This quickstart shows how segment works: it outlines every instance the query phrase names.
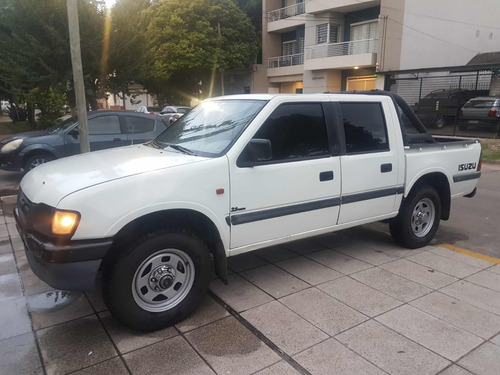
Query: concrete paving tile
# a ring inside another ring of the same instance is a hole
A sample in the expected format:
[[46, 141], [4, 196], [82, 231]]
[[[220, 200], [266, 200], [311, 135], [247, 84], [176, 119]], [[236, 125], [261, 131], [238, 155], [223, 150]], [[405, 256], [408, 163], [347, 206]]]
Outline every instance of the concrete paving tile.
[[454, 364], [439, 374], [440, 375], [475, 375], [470, 372]]
[[429, 251], [435, 254], [451, 259], [476, 267], [485, 269], [483, 268], [491, 267], [492, 263], [482, 259], [477, 258], [464, 254], [454, 251], [448, 249], [443, 247], [435, 246], [430, 246]]
[[22, 240], [20, 236], [16, 236], [12, 235], [10, 237], [12, 247], [15, 252], [18, 251], [25, 251], [24, 242], [23, 244]]
[[228, 267], [235, 272], [239, 272], [258, 267], [267, 264], [268, 262], [254, 254], [254, 252], [249, 252], [242, 254], [238, 255], [228, 258]]
[[500, 332], [500, 317], [484, 310], [480, 309], [465, 302], [448, 296], [439, 292], [435, 292], [409, 303], [415, 307], [442, 320], [485, 339], [489, 339], [493, 335]]
[[348, 256], [332, 250], [325, 250], [306, 255], [307, 257], [344, 274], [349, 274], [373, 267], [371, 265]]
[[283, 260], [291, 258], [297, 256], [296, 253], [282, 246], [273, 246], [271, 247], [265, 248], [252, 252], [256, 255], [267, 261], [272, 263]]
[[470, 276], [465, 279], [470, 282], [493, 290], [500, 293], [500, 275], [486, 270]]
[[3, 275], [11, 273], [16, 273], [17, 271], [16, 263], [15, 262], [13, 253], [10, 253], [6, 254], [0, 254], [0, 275]]
[[318, 236], [311, 238], [311, 240], [321, 245], [326, 248], [330, 249], [334, 248], [348, 244], [353, 241], [349, 236], [349, 230], [345, 231], [335, 232], [324, 235]]
[[499, 346], [500, 346], [500, 334], [498, 334], [498, 335], [491, 339], [490, 341]]
[[185, 335], [186, 338], [196, 350], [209, 364], [218, 374], [251, 374], [279, 361], [282, 358], [279, 356], [232, 316], [190, 332]]
[[275, 298], [278, 298], [297, 292], [310, 286], [294, 276], [271, 264], [248, 270], [239, 274]]
[[448, 359], [455, 361], [483, 342], [480, 338], [408, 305], [404, 305], [375, 318], [379, 322], [389, 327], [397, 332], [430, 349]]
[[86, 295], [89, 301], [95, 312], [102, 312], [108, 309], [104, 301], [102, 294], [102, 287], [101, 280], [97, 279], [92, 290], [88, 291], [85, 292]]
[[9, 237], [8, 229], [7, 228], [7, 224], [0, 224], [0, 239], [4, 239]]
[[43, 329], [37, 332], [38, 339], [47, 374], [63, 374], [74, 371], [93, 365], [111, 358], [117, 356], [117, 354], [109, 338], [102, 327], [96, 316], [91, 316]]
[[332, 296], [349, 306], [371, 317], [378, 315], [400, 305], [402, 302], [347, 276], [318, 286], [319, 289]]
[[[243, 313], [242, 316], [287, 354], [293, 355], [326, 339], [329, 336], [277, 301], [273, 301], [264, 305], [254, 308]], [[292, 335], [289, 329], [284, 329], [284, 327], [289, 327], [293, 330]]]
[[389, 252], [385, 252], [379, 249], [375, 248], [372, 244], [364, 242], [358, 242], [344, 246], [340, 246], [334, 250], [354, 258], [373, 265], [379, 265], [390, 262], [394, 260], [399, 259], [399, 257]]
[[312, 239], [307, 239], [295, 241], [288, 243], [282, 244], [282, 246], [298, 254], [303, 255], [322, 250], [326, 250], [324, 246], [317, 242]]
[[276, 263], [275, 265], [285, 270], [300, 279], [312, 285], [315, 285], [338, 278], [343, 276], [343, 274], [310, 259], [301, 256]]
[[463, 278], [475, 273], [481, 271], [481, 268], [470, 265], [459, 261], [454, 259], [444, 257], [433, 253], [429, 251], [427, 251], [408, 257], [407, 259], [424, 266], [458, 278]]
[[94, 312], [83, 292], [75, 292], [54, 290], [26, 297], [29, 312], [31, 316], [34, 330], [36, 330], [90, 315]]
[[123, 354], [153, 344], [178, 335], [178, 331], [174, 327], [170, 327], [160, 330], [148, 333], [143, 333], [136, 331], [124, 326], [119, 322], [108, 312], [99, 313], [99, 318], [101, 319], [102, 323], [118, 349]]
[[225, 285], [218, 279], [211, 282], [209, 286], [210, 290], [235, 310], [239, 312], [264, 304], [273, 300], [273, 298], [240, 276], [235, 274], [228, 277], [229, 285]]
[[176, 325], [176, 328], [181, 332], [186, 332], [200, 327], [213, 322], [221, 319], [230, 315], [226, 310], [209, 296], [205, 296], [205, 297], [195, 312], [181, 322]]
[[500, 293], [491, 290], [469, 282], [461, 280], [440, 290], [441, 292], [450, 296], [466, 302], [481, 309], [491, 312], [497, 315], [500, 315]]
[[374, 268], [362, 271], [351, 276], [364, 284], [376, 289], [401, 301], [408, 302], [429, 293], [431, 289], [401, 277], [393, 273], [384, 270], [380, 268]]
[[118, 358], [114, 358], [112, 359], [87, 368], [80, 370], [76, 372], [72, 373], [72, 375], [128, 375], [129, 373], [125, 367], [122, 361]]
[[313, 375], [331, 374], [356, 375], [379, 375], [387, 374], [354, 352], [345, 347], [333, 338], [331, 338], [308, 349], [294, 356], [294, 359], [310, 372]]
[[402, 374], [433, 375], [448, 366], [450, 362], [399, 334], [377, 322], [371, 320], [362, 324], [336, 336], [338, 340], [352, 350], [388, 373], [396, 375]]
[[10, 254], [13, 252], [11, 244], [9, 238], [2, 238], [4, 239], [0, 239], [0, 254]]
[[43, 374], [43, 371], [36, 344], [34, 336], [31, 332], [26, 334], [0, 341], [0, 375], [10, 375], [15, 374], [20, 375], [24, 374], [28, 375]]
[[325, 293], [315, 288], [311, 288], [280, 299], [280, 302], [305, 319], [331, 336], [333, 336], [354, 326], [368, 319], [369, 318]]
[[0, 302], [2, 302], [23, 297], [23, 294], [20, 279], [19, 281], [19, 276], [17, 272], [8, 274], [0, 275]]
[[205, 375], [216, 374], [211, 369], [187, 342], [180, 336], [178, 336], [159, 343], [124, 355], [125, 360], [132, 373], [139, 375], [145, 374], [152, 375]]
[[457, 280], [457, 278], [447, 275], [428, 267], [422, 266], [404, 259], [400, 259], [380, 266], [381, 268], [418, 283], [433, 289], [437, 289], [450, 284]]
[[301, 373], [293, 368], [291, 365], [284, 361], [281, 361], [273, 365], [255, 373], [254, 375], [300, 375]]
[[19, 235], [19, 233], [15, 224], [16, 223], [7, 223], [7, 229], [8, 231], [10, 236], [15, 236]]
[[500, 264], [498, 264], [490, 268], [488, 268], [488, 271], [498, 274], [500, 274]]
[[487, 342], [473, 351], [460, 360], [458, 364], [475, 374], [480, 375], [496, 375], [500, 374], [500, 347], [488, 342]]
[[24, 297], [18, 299], [6, 301], [0, 303], [0, 315], [2, 322], [0, 332], [0, 340], [11, 337], [27, 333], [32, 331], [25, 298]]
[[9, 196], [5, 196], [1, 197], [1, 202], [3, 207], [4, 205], [4, 212], [5, 210], [5, 206], [14, 206], [17, 202], [17, 195], [11, 195]]
[[25, 295], [28, 296], [44, 292], [55, 290], [36, 276], [31, 269], [24, 252], [16, 252], [15, 255], [18, 269], [21, 277]]

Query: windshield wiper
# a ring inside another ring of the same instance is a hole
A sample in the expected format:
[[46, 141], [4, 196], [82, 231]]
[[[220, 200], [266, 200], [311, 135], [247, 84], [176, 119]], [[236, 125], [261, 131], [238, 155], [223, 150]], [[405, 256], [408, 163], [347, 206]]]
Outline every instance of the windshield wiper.
[[146, 143], [147, 146], [150, 146], [157, 149], [161, 149], [160, 145], [154, 140], [152, 140]]
[[194, 152], [182, 146], [174, 144], [170, 144], [166, 147], [170, 147], [183, 153], [190, 155], [195, 155]]

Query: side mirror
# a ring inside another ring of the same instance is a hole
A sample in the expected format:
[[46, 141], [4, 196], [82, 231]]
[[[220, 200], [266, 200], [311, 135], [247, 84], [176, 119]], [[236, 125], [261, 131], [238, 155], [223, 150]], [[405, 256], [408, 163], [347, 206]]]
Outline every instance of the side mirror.
[[259, 162], [264, 161], [268, 161], [272, 159], [272, 150], [271, 141], [267, 139], [252, 139], [247, 145], [238, 159], [237, 164], [240, 167], [251, 167], [255, 166]]
[[72, 129], [68, 134], [74, 138], [78, 138], [79, 135], [78, 128], [76, 127]]

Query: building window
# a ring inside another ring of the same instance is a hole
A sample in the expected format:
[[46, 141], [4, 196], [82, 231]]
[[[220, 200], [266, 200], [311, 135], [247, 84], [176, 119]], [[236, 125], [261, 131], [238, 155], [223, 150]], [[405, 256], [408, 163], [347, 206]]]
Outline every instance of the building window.
[[316, 44], [335, 43], [339, 43], [339, 25], [329, 24], [331, 23], [324, 23], [326, 24], [317, 25], [316, 30]]
[[283, 56], [289, 56], [295, 54], [296, 48], [296, 41], [286, 41], [288, 42], [283, 42]]

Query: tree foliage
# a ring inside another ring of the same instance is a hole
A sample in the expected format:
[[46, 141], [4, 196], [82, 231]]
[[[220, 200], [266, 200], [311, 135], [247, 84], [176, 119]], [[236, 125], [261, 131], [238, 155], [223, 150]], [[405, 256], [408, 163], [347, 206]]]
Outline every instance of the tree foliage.
[[32, 105], [35, 105], [41, 112], [38, 118], [38, 123], [41, 128], [46, 128], [54, 125], [57, 123], [57, 119], [63, 115], [63, 108], [67, 101], [67, 99], [65, 95], [58, 92], [51, 87], [47, 88], [49, 89], [43, 90], [36, 88], [31, 90], [26, 96], [26, 101]]
[[254, 28], [246, 15], [230, 0], [168, 0], [155, 2], [145, 13], [144, 21], [147, 50], [146, 54], [147, 60], [145, 79], [146, 85], [158, 94], [164, 91], [184, 90], [184, 94], [193, 95], [198, 89], [198, 84], [201, 80], [207, 87], [213, 73], [243, 68], [252, 62], [258, 49], [258, 44]]

